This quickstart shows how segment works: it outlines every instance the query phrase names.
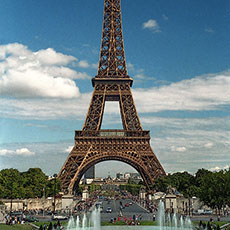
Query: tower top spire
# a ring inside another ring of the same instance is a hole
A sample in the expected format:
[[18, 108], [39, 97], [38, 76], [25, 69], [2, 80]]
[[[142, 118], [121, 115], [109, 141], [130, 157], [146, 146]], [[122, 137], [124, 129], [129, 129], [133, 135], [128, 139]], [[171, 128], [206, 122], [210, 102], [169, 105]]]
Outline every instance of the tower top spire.
[[96, 78], [128, 78], [125, 58], [123, 38], [122, 30], [121, 9], [121, 0], [104, 0], [104, 12], [103, 27], [102, 38], [98, 71]]

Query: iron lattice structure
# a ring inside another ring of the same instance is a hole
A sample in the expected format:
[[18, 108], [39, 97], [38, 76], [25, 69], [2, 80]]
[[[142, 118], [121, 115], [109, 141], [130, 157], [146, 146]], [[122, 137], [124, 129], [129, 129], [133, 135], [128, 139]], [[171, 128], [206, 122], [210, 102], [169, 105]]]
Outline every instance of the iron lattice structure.
[[[133, 80], [128, 76], [125, 59], [122, 30], [121, 15], [121, 9], [120, 0], [105, 0], [104, 5], [104, 14], [102, 40], [98, 73], [96, 77], [92, 79], [94, 90], [84, 125], [82, 131], [75, 131], [75, 144], [72, 150], [62, 168], [58, 176], [61, 181], [62, 189], [66, 193], [73, 193], [81, 178], [88, 169], [97, 163], [108, 160], [116, 160], [124, 162], [134, 167], [139, 172], [148, 188], [153, 184], [155, 179], [166, 173], [151, 148], [150, 143], [150, 131], [143, 131], [135, 106], [131, 90]], [[106, 101], [119, 101], [121, 116], [122, 118], [123, 130], [101, 130], [101, 127], [105, 104]]]

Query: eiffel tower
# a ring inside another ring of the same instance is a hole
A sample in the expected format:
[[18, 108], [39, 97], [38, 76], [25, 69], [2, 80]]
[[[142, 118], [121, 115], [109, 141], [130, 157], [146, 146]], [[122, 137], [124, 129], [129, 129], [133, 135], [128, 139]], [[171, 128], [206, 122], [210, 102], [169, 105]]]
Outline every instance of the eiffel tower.
[[[123, 40], [121, 16], [121, 0], [104, 0], [104, 14], [102, 38], [98, 71], [97, 76], [92, 79], [92, 83], [94, 90], [84, 125], [81, 131], [75, 131], [75, 144], [60, 172], [58, 176], [61, 182], [63, 192], [73, 194], [79, 183], [81, 178], [88, 169], [100, 162], [110, 160], [115, 160], [124, 162], [130, 165], [138, 171], [148, 189], [153, 184], [155, 179], [166, 173], [151, 148], [150, 143], [150, 131], [143, 130], [135, 106], [131, 90], [133, 79], [128, 76], [126, 65]], [[103, 114], [106, 101], [119, 101], [123, 130], [101, 130]]]

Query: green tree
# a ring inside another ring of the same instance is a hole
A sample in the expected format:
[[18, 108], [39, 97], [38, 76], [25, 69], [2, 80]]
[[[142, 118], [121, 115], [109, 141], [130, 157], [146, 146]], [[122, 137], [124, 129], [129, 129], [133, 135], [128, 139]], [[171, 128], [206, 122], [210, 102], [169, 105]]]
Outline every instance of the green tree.
[[130, 192], [132, 195], [138, 195], [139, 193], [140, 188], [144, 186], [142, 186], [137, 184], [123, 184], [125, 185], [120, 185], [119, 189], [120, 187], [120, 191], [121, 190]]
[[25, 191], [23, 185], [23, 179], [21, 176], [19, 171], [15, 169], [4, 169], [0, 171], [0, 188], [1, 192], [0, 194], [1, 198], [19, 198], [23, 196]]
[[196, 172], [195, 177], [195, 183], [197, 187], [200, 187], [201, 186], [203, 182], [203, 178], [208, 177], [206, 176], [212, 175], [212, 172], [208, 170], [201, 168], [203, 169], [200, 169]]
[[[55, 187], [54, 184], [54, 180], [48, 180], [48, 177], [44, 174], [40, 168], [32, 168], [28, 170], [28, 171], [20, 173], [17, 169], [4, 169], [0, 171], [0, 198], [9, 198], [7, 199], [14, 198], [29, 198], [42, 197], [43, 195], [43, 188], [47, 187], [47, 196], [53, 196]], [[60, 182], [57, 178], [56, 181], [56, 195], [60, 190]]]
[[169, 184], [173, 187], [175, 188], [186, 197], [189, 198], [196, 195], [195, 192], [196, 192], [195, 185], [195, 180], [194, 176], [190, 174], [187, 172], [181, 172], [183, 173], [178, 172], [168, 176]]
[[159, 192], [163, 192], [166, 193], [169, 186], [170, 186], [170, 182], [167, 176], [162, 176], [155, 180], [155, 182], [151, 187], [152, 190], [155, 190]]
[[46, 196], [53, 196], [54, 194], [58, 194], [60, 191], [61, 187], [61, 183], [59, 179], [58, 178], [54, 179], [56, 178], [52, 178], [52, 179], [47, 181], [45, 189], [45, 192]]
[[227, 187], [227, 178], [228, 176], [226, 171], [222, 171], [218, 172], [211, 172], [204, 174], [200, 180], [199, 198], [202, 201], [211, 208], [220, 210], [227, 202], [227, 197], [229, 193], [229, 191]]
[[42, 197], [43, 193], [43, 188], [46, 186], [48, 177], [44, 174], [40, 168], [30, 168], [27, 172], [23, 172], [22, 175], [24, 179], [24, 185], [26, 189], [26, 198], [37, 197]]
[[227, 171], [226, 169], [226, 175], [225, 173], [226, 181], [226, 185], [225, 183], [226, 188], [226, 192], [227, 190], [226, 195], [226, 201], [225, 201], [228, 206], [230, 206], [230, 167]]

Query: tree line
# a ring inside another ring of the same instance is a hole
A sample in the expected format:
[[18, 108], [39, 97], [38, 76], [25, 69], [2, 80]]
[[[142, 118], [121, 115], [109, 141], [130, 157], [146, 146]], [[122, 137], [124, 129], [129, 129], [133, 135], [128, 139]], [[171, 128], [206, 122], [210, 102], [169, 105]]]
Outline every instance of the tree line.
[[170, 186], [171, 187], [176, 188], [178, 192], [182, 193], [186, 198], [198, 197], [203, 203], [213, 209], [221, 210], [222, 207], [223, 209], [226, 205], [230, 206], [230, 169], [226, 170], [222, 170], [217, 172], [212, 172], [208, 170], [204, 169], [199, 169], [194, 176], [186, 172], [180, 172], [172, 174], [168, 174], [167, 176], [158, 178], [155, 183], [151, 188], [157, 191], [166, 192]]
[[52, 196], [60, 191], [60, 182], [57, 178], [49, 179], [47, 175], [39, 168], [31, 168], [25, 172], [20, 172], [16, 169], [4, 169], [0, 171], [0, 198], [3, 199], [29, 198], [38, 198]]
[[[193, 175], [187, 172], [180, 172], [169, 174], [166, 176], [158, 178], [151, 187], [152, 190], [159, 191], [167, 193], [169, 187], [173, 187], [187, 198], [198, 197], [206, 205], [207, 205], [213, 209], [219, 209], [219, 210], [227, 205], [230, 206], [230, 169], [217, 172], [212, 172], [205, 169], [200, 169]], [[47, 175], [39, 168], [31, 168], [25, 172], [20, 172], [16, 169], [4, 169], [0, 171], [0, 198], [14, 199], [19, 198], [37, 198], [52, 196], [60, 191], [60, 182], [58, 178], [49, 179]], [[138, 184], [128, 183], [128, 184], [120, 186], [120, 189], [129, 191], [133, 195], [138, 195], [139, 191], [143, 184]], [[93, 191], [98, 188], [91, 185], [89, 189]], [[78, 192], [82, 191], [81, 185]]]

